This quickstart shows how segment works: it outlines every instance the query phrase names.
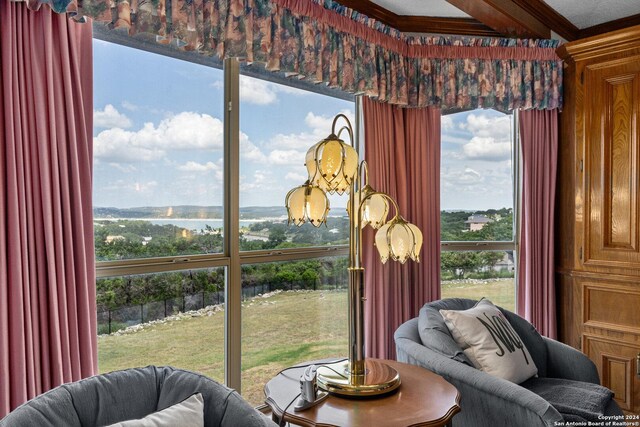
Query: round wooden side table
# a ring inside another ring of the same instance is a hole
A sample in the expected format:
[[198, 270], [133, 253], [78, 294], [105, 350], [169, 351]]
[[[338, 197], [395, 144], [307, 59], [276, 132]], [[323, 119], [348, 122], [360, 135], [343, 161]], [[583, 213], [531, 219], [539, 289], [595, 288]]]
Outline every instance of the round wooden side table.
[[[456, 388], [440, 376], [424, 368], [389, 360], [383, 360], [399, 372], [401, 379], [401, 386], [392, 394], [368, 398], [348, 398], [331, 395], [319, 404], [301, 412], [294, 412], [294, 408], [300, 388], [299, 379], [308, 363], [303, 363], [301, 367], [288, 369], [269, 381], [265, 386], [266, 403], [271, 408], [274, 421], [279, 422], [284, 416], [284, 421], [297, 425], [313, 427], [348, 426], [353, 427], [362, 426], [391, 427], [414, 426], [445, 426], [460, 409], [458, 404], [460, 396]], [[321, 364], [328, 362], [323, 360], [309, 363]]]

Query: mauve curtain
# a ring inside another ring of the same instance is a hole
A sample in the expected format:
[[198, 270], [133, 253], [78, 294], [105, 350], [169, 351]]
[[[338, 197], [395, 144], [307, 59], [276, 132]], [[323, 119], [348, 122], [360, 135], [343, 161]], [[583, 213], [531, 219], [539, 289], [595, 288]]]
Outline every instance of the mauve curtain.
[[0, 361], [0, 418], [25, 401], [61, 383], [78, 380], [97, 371], [95, 295], [95, 278], [91, 191], [92, 175], [92, 25], [77, 24], [45, 7], [37, 12], [28, 10], [26, 4], [0, 0]]
[[558, 136], [558, 110], [528, 110], [519, 112], [520, 137], [522, 161], [522, 182], [520, 236], [517, 301], [518, 313], [532, 323], [542, 335], [556, 339], [556, 305], [554, 275], [554, 208], [557, 162]]
[[390, 260], [383, 266], [373, 242], [374, 233], [368, 227], [364, 235], [365, 241], [362, 248], [365, 271], [365, 343], [367, 357], [395, 359], [394, 332], [403, 322], [418, 315], [419, 310], [426, 302], [440, 299], [440, 127], [441, 111], [436, 107], [406, 109], [386, 103], [381, 103], [364, 96], [363, 105], [365, 140], [365, 157], [369, 167], [369, 181], [374, 189], [385, 192], [397, 201], [403, 217], [420, 228], [425, 239], [420, 256], [420, 263], [409, 261], [403, 265]]

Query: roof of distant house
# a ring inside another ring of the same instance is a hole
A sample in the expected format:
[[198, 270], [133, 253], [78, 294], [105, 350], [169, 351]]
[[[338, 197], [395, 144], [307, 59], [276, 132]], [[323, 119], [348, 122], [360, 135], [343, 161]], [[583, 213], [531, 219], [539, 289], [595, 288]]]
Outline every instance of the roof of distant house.
[[465, 221], [466, 224], [470, 224], [472, 223], [476, 224], [481, 223], [488, 223], [492, 221], [491, 219], [483, 215], [472, 215], [470, 216], [469, 216], [467, 221]]

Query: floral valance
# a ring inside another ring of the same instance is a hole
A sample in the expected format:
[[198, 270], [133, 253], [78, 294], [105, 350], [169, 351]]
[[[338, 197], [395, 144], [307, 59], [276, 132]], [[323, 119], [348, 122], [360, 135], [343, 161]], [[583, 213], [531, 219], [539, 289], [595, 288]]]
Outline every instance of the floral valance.
[[29, 7], [35, 9], [45, 2], [56, 12], [67, 12], [79, 20], [86, 16], [106, 23], [115, 30], [126, 31], [131, 35], [146, 33], [154, 34], [158, 42], [223, 58], [238, 57], [252, 63], [264, 64], [267, 70], [283, 72], [318, 83], [324, 83], [351, 93], [362, 93], [382, 101], [410, 107], [438, 106], [444, 109], [495, 108], [500, 110], [560, 108], [562, 103], [562, 63], [555, 53], [557, 41], [543, 40], [454, 37], [407, 37], [400, 32], [330, 0], [27, 0]]

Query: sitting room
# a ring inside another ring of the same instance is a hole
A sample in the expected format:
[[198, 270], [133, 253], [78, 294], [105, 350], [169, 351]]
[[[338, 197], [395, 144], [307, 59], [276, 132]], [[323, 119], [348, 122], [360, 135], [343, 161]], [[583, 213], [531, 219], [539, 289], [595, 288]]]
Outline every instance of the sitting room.
[[640, 426], [640, 2], [636, 0], [440, 0], [395, 2], [388, 0], [0, 0], [0, 426], [472, 426]]

